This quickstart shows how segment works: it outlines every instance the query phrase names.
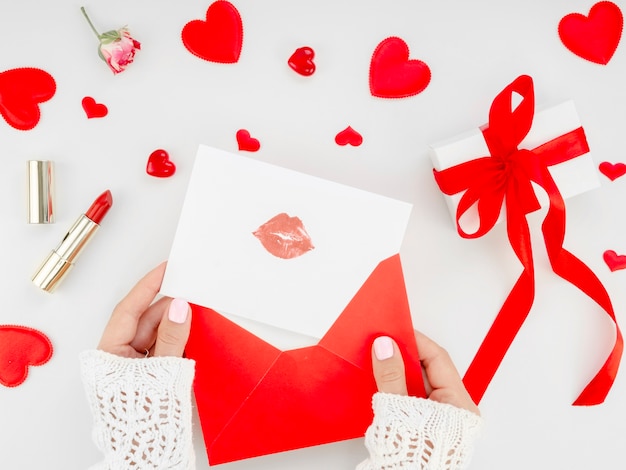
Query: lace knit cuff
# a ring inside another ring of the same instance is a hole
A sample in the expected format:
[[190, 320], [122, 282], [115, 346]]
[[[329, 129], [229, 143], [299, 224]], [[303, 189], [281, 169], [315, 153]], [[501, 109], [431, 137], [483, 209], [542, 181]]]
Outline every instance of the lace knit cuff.
[[357, 470], [409, 468], [427, 470], [459, 470], [467, 467], [471, 458], [474, 440], [478, 435], [482, 426], [482, 418], [467, 410], [426, 399], [383, 393], [376, 393], [373, 398], [374, 419], [365, 436], [365, 444], [370, 454], [369, 458], [358, 466]]
[[93, 439], [99, 449], [104, 453], [105, 461], [95, 468], [117, 470], [129, 468], [153, 469], [160, 468], [193, 469], [194, 465], [192, 438], [191, 393], [195, 362], [191, 360], [172, 357], [159, 357], [135, 359], [124, 358], [100, 351], [94, 350], [81, 353], [80, 358], [82, 378], [94, 420]]

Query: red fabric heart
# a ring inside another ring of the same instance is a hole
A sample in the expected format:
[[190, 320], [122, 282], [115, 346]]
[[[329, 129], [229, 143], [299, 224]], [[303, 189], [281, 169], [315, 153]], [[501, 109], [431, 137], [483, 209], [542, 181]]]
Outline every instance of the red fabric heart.
[[0, 113], [8, 124], [18, 130], [29, 130], [35, 127], [40, 119], [40, 113], [39, 104], [47, 101], [53, 97], [56, 91], [56, 83], [53, 77], [45, 71], [35, 68], [18, 68], [4, 71], [0, 73]]
[[370, 91], [373, 96], [384, 98], [403, 98], [418, 94], [428, 86], [431, 78], [431, 71], [427, 64], [419, 60], [409, 60], [409, 49], [405, 41], [397, 37], [389, 37], [380, 42], [376, 48], [371, 59], [369, 79]]
[[363, 141], [363, 137], [349, 125], [347, 128], [339, 132], [335, 137], [335, 141], [339, 146], [344, 146], [349, 144], [353, 146], [360, 146]]
[[237, 130], [236, 137], [237, 141], [239, 150], [246, 151], [255, 152], [260, 149], [260, 143], [258, 139], [251, 137], [249, 131], [243, 129]]
[[149, 175], [163, 178], [172, 176], [176, 170], [175, 164], [170, 160], [168, 152], [162, 149], [157, 149], [151, 153], [148, 159], [146, 167], [146, 171]]
[[106, 116], [108, 113], [108, 109], [105, 104], [97, 103], [93, 97], [87, 96], [82, 99], [82, 106], [88, 118], [100, 118]]
[[622, 35], [623, 25], [623, 16], [619, 7], [614, 3], [607, 1], [601, 1], [592, 6], [587, 17], [579, 13], [571, 13], [562, 18], [558, 27], [558, 32], [561, 40], [565, 47], [578, 56], [589, 61], [604, 65], [608, 63], [616, 50]]
[[623, 269], [626, 269], [626, 255], [618, 255], [614, 250], [608, 250], [604, 252], [603, 257], [604, 261], [612, 272]]
[[183, 43], [190, 52], [202, 59], [213, 62], [222, 63], [236, 63], [239, 59], [243, 41], [243, 26], [239, 12], [230, 2], [223, 0], [217, 0], [209, 6], [206, 13], [206, 21], [200, 20], [193, 20], [187, 23], [183, 28], [181, 35]]
[[53, 347], [48, 337], [41, 332], [34, 329], [22, 326], [10, 325], [0, 325], [0, 384], [9, 387], [16, 387], [23, 383], [27, 378], [29, 366], [37, 366], [45, 364], [51, 358], [53, 351]]
[[313, 61], [315, 54], [313, 49], [307, 46], [296, 49], [295, 51], [288, 60], [288, 65], [296, 72], [304, 76], [311, 76], [315, 71], [316, 67]]
[[626, 164], [620, 163], [613, 164], [609, 162], [602, 162], [599, 166], [600, 172], [613, 181], [618, 178], [626, 174]]

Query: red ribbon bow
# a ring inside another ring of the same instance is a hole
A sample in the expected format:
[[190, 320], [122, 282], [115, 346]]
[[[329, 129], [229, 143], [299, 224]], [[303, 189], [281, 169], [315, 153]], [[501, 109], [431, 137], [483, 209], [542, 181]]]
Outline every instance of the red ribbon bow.
[[[457, 230], [463, 238], [477, 238], [488, 232], [495, 224], [505, 203], [507, 233], [511, 245], [524, 269], [500, 310], [464, 377], [464, 383], [475, 402], [479, 402], [509, 347], [527, 316], [534, 301], [535, 285], [531, 241], [526, 215], [540, 207], [531, 183], [535, 183], [544, 189], [549, 197], [549, 207], [542, 225], [542, 231], [549, 260], [555, 273], [581, 290], [598, 304], [609, 315], [616, 327], [615, 344], [605, 363], [575, 401], [573, 405], [595, 405], [603, 402], [616, 377], [623, 349], [623, 340], [608, 293], [597, 277], [583, 262], [563, 248], [565, 229], [565, 207], [563, 199], [548, 169], [552, 165], [577, 157], [589, 151], [583, 129], [579, 128], [531, 150], [517, 148], [531, 128], [534, 112], [533, 80], [530, 76], [522, 75], [505, 88], [494, 100], [490, 109], [488, 126], [482, 130], [490, 155], [472, 160], [441, 171], [434, 171], [435, 180], [443, 193], [450, 195], [465, 191], [459, 202], [456, 213]], [[476, 203], [479, 216], [479, 228], [473, 233], [466, 233], [459, 224], [461, 216]], [[513, 110], [510, 103], [514, 92], [522, 96], [522, 102]]]

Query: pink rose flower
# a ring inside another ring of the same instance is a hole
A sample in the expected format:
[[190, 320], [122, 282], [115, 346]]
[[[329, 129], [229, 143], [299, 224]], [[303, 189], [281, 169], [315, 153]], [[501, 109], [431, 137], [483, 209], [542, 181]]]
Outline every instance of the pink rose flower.
[[85, 11], [84, 7], [81, 7], [81, 11], [87, 20], [91, 28], [98, 38], [100, 42], [98, 52], [100, 58], [105, 61], [114, 74], [124, 71], [133, 61], [137, 50], [140, 50], [141, 44], [132, 37], [127, 27], [123, 27], [118, 30], [112, 30], [101, 34], [96, 30]]

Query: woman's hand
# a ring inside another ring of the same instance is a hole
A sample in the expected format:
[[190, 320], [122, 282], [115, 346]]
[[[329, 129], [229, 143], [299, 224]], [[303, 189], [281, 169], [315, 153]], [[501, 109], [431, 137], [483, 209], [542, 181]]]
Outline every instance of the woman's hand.
[[173, 356], [182, 357], [189, 335], [191, 323], [191, 309], [185, 300], [163, 297], [154, 302], [158, 294], [167, 264], [163, 262], [143, 277], [118, 304], [115, 308], [103, 333], [98, 349], [124, 357], [137, 358], [148, 356]]
[[[458, 372], [446, 350], [426, 336], [416, 331], [415, 335], [421, 362], [425, 377], [425, 384], [428, 398], [438, 402], [445, 403], [468, 410], [480, 415], [479, 410], [467, 391]], [[403, 395], [408, 395], [407, 389], [404, 364], [400, 351], [394, 340], [384, 335], [375, 339], [372, 348], [372, 354], [373, 372], [379, 392], [393, 393]]]

